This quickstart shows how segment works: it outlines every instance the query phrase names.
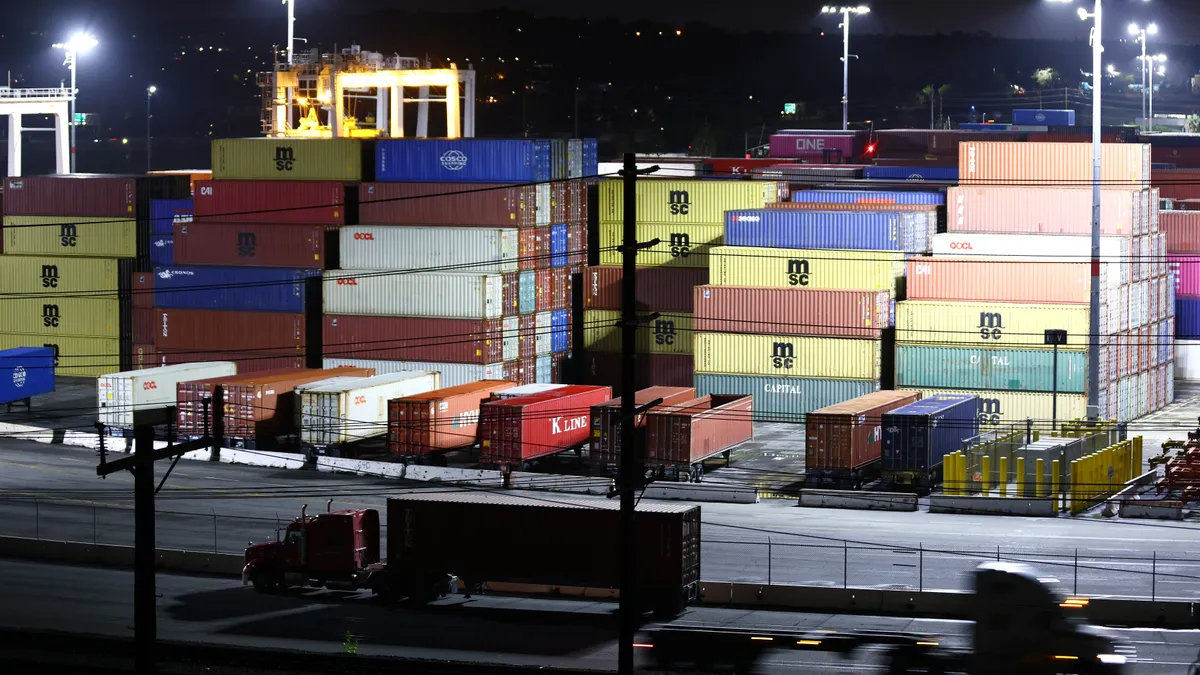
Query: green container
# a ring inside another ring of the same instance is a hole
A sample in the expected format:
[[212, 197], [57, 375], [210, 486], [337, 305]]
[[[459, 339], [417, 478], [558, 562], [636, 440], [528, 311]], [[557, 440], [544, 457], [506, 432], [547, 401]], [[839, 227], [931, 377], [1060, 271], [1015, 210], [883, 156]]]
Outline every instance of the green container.
[[862, 380], [778, 377], [695, 373], [694, 382], [699, 397], [714, 394], [736, 394], [753, 396], [753, 421], [802, 423], [809, 412], [880, 390], [879, 382], [875, 380]]
[[[1053, 371], [1053, 351], [1049, 348], [1025, 349], [927, 346], [910, 344], [897, 344], [896, 349], [896, 387], [910, 387], [1048, 392], [1054, 390]], [[1060, 393], [1082, 393], [1086, 392], [1087, 372], [1086, 352], [1060, 349], [1058, 354], [1057, 389]]]

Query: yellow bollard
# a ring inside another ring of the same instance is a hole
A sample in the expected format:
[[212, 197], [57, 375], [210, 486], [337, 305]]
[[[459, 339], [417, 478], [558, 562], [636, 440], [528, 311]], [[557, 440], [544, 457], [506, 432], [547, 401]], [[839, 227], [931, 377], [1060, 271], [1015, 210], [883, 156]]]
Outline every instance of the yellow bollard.
[[1002, 497], [1007, 495], [1008, 474], [1007, 471], [1007, 456], [999, 456], [998, 479], [998, 483], [999, 493]]
[[990, 456], [985, 455], [981, 457], [981, 494], [986, 496], [990, 487]]
[[1072, 460], [1069, 467], [1070, 483], [1068, 490], [1068, 510], [1072, 515], [1077, 513], [1077, 506], [1079, 502], [1078, 495], [1079, 497], [1081, 466], [1084, 460], [1081, 459], [1077, 460]]
[[1134, 472], [1133, 477], [1141, 476], [1145, 468], [1142, 462], [1143, 457], [1142, 453], [1143, 447], [1143, 440], [1141, 436], [1137, 436], [1132, 439], [1133, 459]]
[[1061, 460], [1051, 460], [1050, 494], [1055, 501], [1055, 510], [1061, 510], [1061, 496], [1060, 492], [1061, 476]]
[[1044, 458], [1037, 458], [1035, 462], [1034, 496], [1038, 498], [1046, 496], [1043, 491], [1044, 481]]
[[954, 453], [949, 453], [944, 455], [943, 464], [943, 493], [949, 495], [954, 495], [952, 484], [955, 468], [955, 461], [956, 457]]
[[956, 464], [958, 475], [958, 494], [964, 496], [970, 494], [970, 470], [971, 470], [969, 458], [967, 454], [960, 451]]
[[1016, 495], [1019, 497], [1023, 497], [1027, 496], [1025, 492], [1025, 457], [1016, 457], [1016, 474], [1015, 478], [1016, 486]]

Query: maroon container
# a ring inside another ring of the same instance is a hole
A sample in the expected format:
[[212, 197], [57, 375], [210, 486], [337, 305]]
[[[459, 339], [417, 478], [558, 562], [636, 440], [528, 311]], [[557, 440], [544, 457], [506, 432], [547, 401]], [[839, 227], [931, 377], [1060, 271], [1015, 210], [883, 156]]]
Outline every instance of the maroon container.
[[[636, 274], [637, 310], [665, 311], [688, 313], [693, 313], [693, 287], [708, 284], [708, 268], [639, 267]], [[621, 310], [621, 290], [622, 268], [618, 266], [595, 266], [585, 268], [583, 275], [584, 308]]]
[[133, 369], [137, 370], [154, 367], [160, 365], [157, 361], [157, 356], [152, 343], [136, 343], [132, 345], [132, 356], [131, 361]]
[[504, 323], [499, 319], [478, 320], [433, 318], [326, 315], [324, 319], [323, 346], [325, 357], [446, 362], [457, 363], [488, 364], [503, 361]]
[[852, 473], [880, 460], [882, 447], [881, 419], [883, 414], [920, 400], [922, 392], [910, 391], [877, 391], [810, 412], [805, 416], [806, 434], [806, 473], [810, 482], [839, 481], [853, 477]]
[[132, 310], [132, 315], [131, 319], [133, 336], [133, 342], [144, 344], [153, 343], [155, 335], [155, 310], [152, 308], [134, 307]]
[[242, 223], [290, 223], [336, 225], [353, 224], [354, 219], [347, 219], [347, 208], [353, 209], [353, 204], [347, 205], [347, 193], [352, 197], [356, 194], [352, 185], [349, 192], [343, 183], [328, 181], [247, 181], [205, 180], [195, 182], [194, 221]]
[[538, 230], [538, 237], [536, 241], [537, 249], [537, 254], [536, 263], [533, 269], [547, 269], [551, 267], [552, 262], [551, 227], [540, 227]]
[[519, 332], [520, 336], [519, 341], [519, 357], [523, 359], [536, 356], [536, 315], [532, 314], [526, 314], [519, 317]]
[[[668, 386], [689, 387], [693, 386], [694, 360], [692, 355], [656, 354], [637, 354], [636, 359], [636, 387], [640, 389], [652, 386]], [[617, 353], [605, 353], [581, 350], [576, 353], [579, 359], [579, 368], [574, 375], [584, 383], [607, 385], [613, 387], [615, 395], [620, 395], [621, 391], [620, 379], [621, 355]]]
[[568, 266], [582, 265], [586, 263], [587, 255], [587, 236], [585, 223], [576, 223], [568, 225], [568, 249], [567, 260]]
[[503, 305], [502, 316], [513, 316], [519, 314], [520, 284], [520, 272], [509, 272], [502, 275], [502, 299]]
[[536, 269], [538, 262], [539, 248], [538, 243], [540, 228], [539, 227], [521, 227], [518, 231], [518, 247], [519, 253], [518, 266], [520, 270], [529, 270]]
[[606, 386], [573, 385], [540, 393], [487, 402], [481, 406], [479, 428], [481, 459], [483, 463], [515, 464], [554, 454], [586, 443], [590, 434], [590, 407], [611, 399], [611, 389]]
[[553, 310], [554, 298], [552, 280], [552, 269], [538, 269], [536, 272], [536, 311], [540, 312]]
[[753, 437], [752, 420], [752, 395], [710, 395], [671, 407], [656, 408], [646, 415], [646, 464], [652, 466], [668, 466], [683, 467], [690, 466], [721, 453]]
[[569, 268], [554, 268], [550, 270], [551, 282], [550, 280], [552, 297], [550, 310], [568, 309], [570, 307], [571, 295], [571, 273]]
[[305, 359], [303, 355], [284, 355], [247, 351], [218, 351], [204, 352], [196, 351], [168, 352], [155, 349], [153, 357], [155, 366], [214, 361], [231, 361], [237, 364], [238, 374], [244, 374], [287, 369], [300, 369], [304, 367]]
[[188, 178], [184, 176], [115, 177], [84, 174], [59, 176], [10, 177], [5, 183], [5, 213], [9, 215], [46, 215], [139, 218], [148, 218], [150, 199], [185, 198], [189, 196]]
[[154, 277], [152, 273], [148, 272], [137, 272], [132, 275], [132, 304], [135, 309], [148, 309], [152, 310], [154, 305]]
[[551, 212], [550, 223], [565, 223], [567, 220], [569, 197], [568, 183], [565, 181], [555, 181], [550, 186]]
[[254, 351], [277, 356], [304, 356], [305, 338], [304, 314], [158, 308], [154, 310], [154, 344], [159, 351]]
[[579, 223], [585, 220], [587, 215], [587, 190], [582, 180], [573, 180], [565, 182], [566, 190], [566, 218], [563, 222], [570, 224]]
[[337, 238], [337, 232], [324, 225], [195, 222], [174, 224], [174, 263], [181, 265], [245, 266], [300, 268], [327, 268], [330, 264], [325, 251], [326, 237]]
[[1161, 147], [1151, 145], [1151, 159], [1153, 163], [1175, 164], [1176, 169], [1193, 169], [1200, 168], [1200, 147]]
[[863, 134], [835, 134], [808, 133], [804, 134], [776, 134], [769, 138], [771, 157], [799, 158], [836, 161], [837, 156], [846, 161], [856, 158], [861, 151]]
[[892, 299], [888, 291], [810, 290], [799, 292], [791, 288], [717, 286], [704, 285], [695, 288], [695, 330], [713, 332], [844, 337], [878, 339], [892, 324]]
[[366, 224], [402, 224], [480, 226], [532, 226], [537, 224], [537, 185], [516, 185], [505, 188], [496, 184], [451, 183], [365, 183], [359, 186], [359, 222]]
[[532, 384], [536, 382], [536, 357], [528, 357], [510, 361], [504, 362], [504, 379], [510, 381], [518, 382], [520, 384]]
[[1167, 170], [1159, 169], [1151, 171], [1151, 186], [1160, 188], [1160, 198], [1169, 199], [1200, 199], [1200, 170], [1186, 169]]
[[551, 383], [564, 383], [564, 376], [567, 365], [568, 355], [565, 351], [550, 354], [551, 366]]
[[[592, 433], [589, 446], [588, 459], [591, 464], [601, 466], [613, 466], [619, 464], [621, 445], [620, 423], [622, 398], [618, 397], [591, 408], [590, 415]], [[674, 405], [695, 399], [695, 389], [691, 387], [651, 387], [635, 392], [635, 406], [642, 408], [653, 401], [661, 399], [657, 407]], [[638, 416], [636, 423], [639, 428], [645, 425], [645, 413]]]

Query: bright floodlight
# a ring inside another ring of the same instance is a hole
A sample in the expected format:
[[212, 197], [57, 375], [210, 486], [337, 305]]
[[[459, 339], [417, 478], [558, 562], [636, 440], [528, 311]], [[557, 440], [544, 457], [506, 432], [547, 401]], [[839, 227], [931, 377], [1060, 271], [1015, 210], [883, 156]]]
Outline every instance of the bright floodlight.
[[1147, 33], [1151, 35], [1156, 35], [1158, 31], [1156, 23], [1152, 23], [1147, 26]]
[[1161, 53], [1152, 57], [1152, 59], [1159, 62], [1163, 62], [1167, 61], [1167, 56]]
[[52, 47], [64, 49], [71, 52], [81, 52], [92, 48], [98, 45], [98, 40], [91, 36], [86, 34], [75, 34], [67, 43], [56, 43]]
[[839, 14], [843, 13], [862, 14], [869, 13], [870, 8], [864, 5], [857, 6], [823, 6], [820, 13], [831, 14]]
[[1157, 71], [1157, 74], [1161, 76], [1165, 75], [1165, 66], [1160, 66]]
[[156, 85], [152, 85], [147, 88], [147, 93], [152, 94], [156, 93], [157, 89]]
[[1081, 20], [1086, 21], [1090, 16], [1088, 12], [1084, 8], [1080, 7], [1077, 11], [1077, 13]]
[[1128, 31], [1131, 35], [1135, 35], [1139, 33], [1140, 29], [1136, 23], [1130, 23], [1128, 27]]
[[1108, 74], [1114, 76], [1119, 75], [1119, 72], [1115, 68], [1113, 64], [1109, 64], [1106, 70]]

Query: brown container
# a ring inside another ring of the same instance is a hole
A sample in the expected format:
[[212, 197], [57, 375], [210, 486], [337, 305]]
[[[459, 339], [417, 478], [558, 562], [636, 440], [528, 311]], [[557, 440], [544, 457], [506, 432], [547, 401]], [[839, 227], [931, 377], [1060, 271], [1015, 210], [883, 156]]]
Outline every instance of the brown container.
[[152, 343], [135, 343], [132, 347], [132, 355], [131, 362], [133, 369], [137, 370], [154, 367], [159, 365], [156, 361], [154, 348]]
[[[709, 274], [708, 268], [640, 267], [637, 272], [636, 287], [637, 309], [642, 310], [693, 313], [693, 287], [708, 284]], [[584, 308], [621, 310], [621, 290], [622, 268], [617, 266], [590, 266], [583, 271], [583, 286]]]
[[298, 386], [337, 376], [370, 377], [375, 375], [375, 368], [337, 368], [333, 369], [291, 371], [269, 375], [257, 375], [234, 381], [224, 381], [220, 385], [224, 393], [225, 409], [225, 435], [230, 438], [247, 439], [269, 439], [294, 433], [296, 424], [297, 398], [294, 389]]
[[571, 273], [569, 268], [554, 268], [550, 271], [551, 305], [550, 309], [554, 310], [569, 309], [571, 300]]
[[[588, 458], [593, 465], [611, 467], [619, 464], [621, 447], [620, 421], [622, 399], [619, 397], [592, 407], [590, 416], [591, 430]], [[657, 399], [662, 400], [656, 407], [672, 406], [695, 399], [695, 389], [691, 387], [675, 387], [655, 386], [640, 390], [635, 393], [635, 406], [640, 408]], [[645, 412], [637, 416], [636, 427], [645, 427]]]
[[917, 401], [922, 393], [914, 391], [877, 391], [808, 413], [806, 417], [806, 442], [805, 447], [806, 483], [850, 483], [858, 485], [877, 473], [882, 449], [882, 437], [881, 422], [883, 414]]
[[1167, 199], [1200, 199], [1200, 169], [1180, 169], [1172, 170], [1160, 169], [1152, 171], [1151, 178], [1151, 185], [1160, 189], [1160, 198]]
[[518, 266], [520, 270], [532, 270], [537, 268], [538, 262], [539, 250], [538, 241], [541, 228], [535, 227], [523, 227], [518, 230]]
[[565, 222], [568, 224], [580, 223], [586, 219], [587, 209], [587, 191], [583, 181], [579, 180], [571, 180], [564, 183], [566, 187], [566, 198], [567, 202], [566, 211], [566, 218]]
[[520, 272], [510, 272], [502, 274], [502, 301], [503, 305], [502, 316], [514, 316], [520, 314]]
[[189, 179], [185, 176], [109, 176], [93, 174], [72, 174], [68, 175], [11, 177], [5, 182], [5, 215], [45, 215], [135, 218], [149, 226], [149, 201], [155, 199], [181, 199], [190, 197]]
[[546, 269], [551, 267], [552, 262], [551, 227], [539, 227], [538, 237], [536, 241], [536, 256], [534, 269]]
[[153, 309], [154, 301], [154, 277], [152, 273], [148, 272], [137, 272], [132, 275], [132, 306], [136, 309]]
[[155, 335], [155, 312], [153, 308], [148, 308], [134, 307], [132, 310], [132, 320], [133, 342], [137, 344], [153, 344]]
[[364, 183], [359, 187], [360, 211], [360, 222], [364, 224], [398, 224], [509, 227], [538, 225], [536, 210], [538, 185], [519, 185], [504, 187], [494, 184], [452, 183]]
[[819, 290], [798, 290], [789, 288], [712, 286], [704, 285], [695, 288], [695, 331], [814, 336], [830, 336], [879, 339], [884, 331], [892, 326], [894, 309], [891, 294], [885, 291]]
[[752, 396], [714, 394], [669, 407], [659, 407], [646, 415], [646, 464], [650, 466], [683, 468], [691, 467], [708, 458], [720, 454], [753, 437], [752, 418]]
[[[636, 359], [635, 384], [639, 389], [654, 386], [693, 387], [694, 360], [692, 355], [655, 354], [637, 354]], [[612, 386], [615, 395], [621, 395], [621, 354], [597, 352], [589, 350], [579, 350], [576, 354], [580, 365], [574, 376], [583, 383]]]
[[585, 223], [568, 224], [568, 253], [567, 258], [568, 262], [568, 266], [574, 266], [586, 264], [587, 254], [587, 235]]
[[388, 436], [390, 453], [399, 456], [421, 456], [433, 452], [473, 446], [477, 440], [480, 404], [496, 392], [517, 386], [515, 382], [499, 380], [484, 380], [388, 401]]
[[177, 265], [241, 266], [327, 269], [333, 266], [326, 253], [326, 242], [337, 242], [337, 232], [322, 225], [194, 222], [174, 224], [174, 260]]
[[550, 382], [557, 384], [566, 384], [565, 379], [565, 374], [569, 355], [565, 352], [552, 353], [549, 357], [551, 362], [551, 377]]
[[[176, 384], [178, 432], [182, 435], [201, 435], [206, 432], [213, 433], [211, 417], [206, 425], [204, 400], [211, 401], [220, 388], [227, 384], [252, 381], [256, 378], [276, 378], [292, 376], [303, 373], [311, 373], [316, 371], [290, 368], [263, 370], [253, 374], [242, 372], [239, 364], [239, 374], [223, 378], [180, 382]], [[231, 408], [226, 404], [227, 413]]]
[[536, 382], [536, 357], [528, 357], [504, 362], [504, 380], [516, 382], [521, 385], [528, 384], [532, 384]]
[[536, 311], [540, 312], [555, 309], [554, 291], [552, 281], [552, 269], [538, 269], [536, 273]]
[[[355, 185], [328, 181], [243, 180], [196, 181], [194, 202], [194, 219], [199, 222], [324, 224], [334, 226], [356, 223], [354, 197], [358, 191]], [[348, 208], [352, 212], [347, 219]]]
[[303, 356], [306, 340], [304, 315], [267, 312], [174, 309], [153, 309], [153, 339], [156, 349], [167, 352], [202, 351], [252, 351], [267, 355], [286, 357]]
[[504, 360], [504, 340], [515, 340], [515, 322], [509, 318], [511, 334], [505, 335], [504, 319], [470, 320], [410, 317], [357, 316], [349, 315], [324, 315], [323, 352], [326, 357], [366, 359], [424, 361], [481, 364], [497, 363]]
[[569, 192], [569, 182], [565, 181], [556, 181], [550, 184], [550, 198], [551, 212], [550, 219], [552, 224], [563, 223], [567, 222], [568, 218]]
[[536, 339], [537, 335], [536, 320], [536, 314], [519, 315], [519, 357], [523, 359], [536, 356]]

